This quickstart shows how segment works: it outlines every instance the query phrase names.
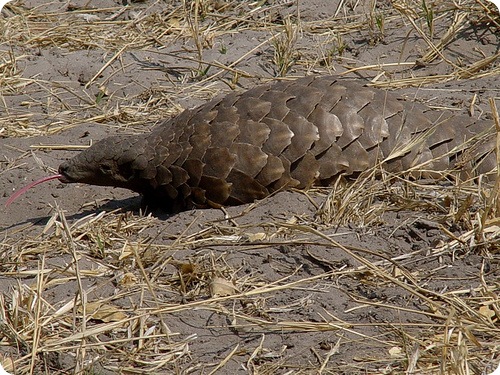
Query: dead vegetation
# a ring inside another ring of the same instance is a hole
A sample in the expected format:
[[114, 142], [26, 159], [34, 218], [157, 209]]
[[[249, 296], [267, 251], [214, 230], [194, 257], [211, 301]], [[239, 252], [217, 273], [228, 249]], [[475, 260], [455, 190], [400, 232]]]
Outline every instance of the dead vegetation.
[[[186, 216], [183, 230], [170, 230], [168, 223], [155, 217], [119, 211], [97, 212], [68, 222], [64, 210], [55, 205], [43, 228], [18, 228], [4, 232], [0, 248], [0, 278], [7, 285], [0, 296], [0, 361], [5, 369], [15, 374], [203, 373], [306, 374], [482, 374], [500, 362], [500, 287], [498, 270], [500, 249], [500, 170], [492, 182], [423, 183], [373, 169], [353, 183], [309, 191], [306, 196], [316, 208], [314, 213], [246, 222], [240, 220], [266, 202], [232, 210], [220, 219], [202, 220], [203, 214]], [[429, 84], [499, 75], [498, 51], [486, 55], [481, 49], [458, 57], [450, 47], [472, 24], [484, 38], [499, 31], [499, 14], [489, 1], [338, 1], [333, 13], [314, 20], [300, 12], [302, 1], [185, 1], [179, 2], [146, 1], [104, 8], [75, 7], [64, 11], [46, 11], [42, 5], [27, 10], [19, 0], [6, 5], [0, 24], [5, 39], [0, 48], [0, 95], [5, 115], [0, 120], [0, 138], [55, 134], [72, 127], [98, 123], [123, 131], [143, 131], [145, 127], [181, 111], [181, 100], [205, 100], [222, 91], [272, 78], [317, 73], [357, 74], [371, 79], [371, 84], [387, 88], [422, 87]], [[99, 62], [91, 75], [75, 86], [23, 73], [34, 52], [44, 50], [95, 51]], [[345, 245], [343, 234], [355, 233], [360, 238], [377, 232], [391, 212], [402, 213], [402, 222], [390, 227], [395, 237], [398, 230], [417, 221], [439, 233], [438, 240], [425, 242], [426, 246], [393, 254], [383, 247]], [[161, 74], [162, 80], [150, 86], [134, 81], [135, 89], [122, 96], [112, 80], [136, 67]], [[377, 61], [357, 59], [360, 48], [390, 43], [391, 35], [401, 36], [399, 51]], [[271, 346], [267, 340], [274, 334], [281, 337], [310, 335], [305, 347], [292, 349], [301, 339]], [[497, 155], [500, 155], [500, 122], [493, 97], [489, 109], [471, 104], [471, 110], [491, 112], [497, 131]], [[234, 49], [230, 36], [247, 33], [258, 36], [246, 48]], [[444, 272], [456, 263], [479, 262], [463, 274], [452, 276]], [[303, 263], [280, 262], [280, 254], [295, 251]], [[274, 270], [273, 278], [258, 271], [259, 263]], [[343, 307], [329, 302], [341, 296], [348, 301]], [[259, 69], [247, 62], [258, 55]], [[24, 94], [18, 103], [10, 99]]]

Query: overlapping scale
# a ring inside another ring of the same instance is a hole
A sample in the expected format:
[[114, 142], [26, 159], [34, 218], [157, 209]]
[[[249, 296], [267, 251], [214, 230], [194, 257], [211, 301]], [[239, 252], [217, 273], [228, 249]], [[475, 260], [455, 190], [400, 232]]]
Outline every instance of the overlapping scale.
[[[464, 150], [453, 149], [466, 138], [470, 138], [481, 129], [467, 123], [463, 126], [464, 119], [438, 113], [421, 104], [398, 100], [388, 92], [362, 86], [357, 81], [328, 76], [324, 77], [309, 77], [259, 86], [242, 93], [232, 93], [223, 98], [218, 98], [200, 107], [185, 111], [177, 117], [158, 126], [150, 135], [149, 144], [154, 146], [153, 157], [139, 156], [134, 164], [141, 172], [146, 184], [154, 188], [163, 186], [164, 199], [177, 201], [177, 205], [217, 205], [246, 203], [263, 197], [276, 190], [291, 187], [307, 188], [316, 182], [329, 181], [340, 174], [347, 175], [356, 174], [384, 160], [387, 169], [395, 171], [406, 170], [420, 164], [426, 164], [430, 169], [444, 170], [459, 159]], [[490, 156], [492, 143], [475, 147], [484, 168], [493, 167]]]

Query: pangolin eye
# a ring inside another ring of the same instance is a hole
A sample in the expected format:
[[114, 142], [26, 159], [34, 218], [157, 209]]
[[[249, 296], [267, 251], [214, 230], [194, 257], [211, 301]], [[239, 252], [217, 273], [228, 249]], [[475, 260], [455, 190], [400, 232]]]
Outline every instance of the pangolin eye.
[[110, 174], [112, 170], [112, 166], [110, 164], [106, 164], [104, 163], [100, 165], [100, 169], [103, 174]]

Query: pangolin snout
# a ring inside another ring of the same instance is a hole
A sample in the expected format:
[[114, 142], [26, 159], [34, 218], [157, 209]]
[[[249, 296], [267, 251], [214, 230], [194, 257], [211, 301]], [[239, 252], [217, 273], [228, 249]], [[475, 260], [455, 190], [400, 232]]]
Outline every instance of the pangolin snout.
[[67, 162], [65, 162], [60, 165], [58, 169], [58, 172], [60, 176], [59, 179], [60, 182], [65, 183], [69, 183], [73, 182], [71, 178], [70, 178], [68, 174], [69, 166]]

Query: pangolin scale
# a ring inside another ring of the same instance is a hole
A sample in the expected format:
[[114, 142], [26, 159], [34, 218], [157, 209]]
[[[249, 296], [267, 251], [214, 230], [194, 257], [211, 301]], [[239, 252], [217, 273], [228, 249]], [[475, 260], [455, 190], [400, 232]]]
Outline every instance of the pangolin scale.
[[[329, 76], [313, 77], [262, 85], [241, 93], [232, 93], [193, 109], [186, 110], [179, 115], [158, 125], [149, 134], [135, 135], [119, 135], [105, 138], [60, 166], [61, 181], [120, 187], [129, 189], [142, 194], [147, 205], [160, 206], [170, 211], [178, 211], [186, 208], [241, 204], [260, 199], [279, 189], [293, 188], [306, 188], [314, 184], [329, 184], [340, 175], [353, 176], [380, 162], [388, 171], [407, 171], [419, 165], [419, 175], [428, 175], [461, 165], [461, 173], [472, 174], [486, 173], [495, 169], [493, 132], [487, 142], [475, 143], [474, 139], [492, 124], [476, 121], [466, 116], [456, 116], [446, 112], [434, 110], [421, 104], [399, 100], [386, 91], [363, 86], [358, 81]], [[473, 162], [462, 166], [461, 159], [473, 152]]]

